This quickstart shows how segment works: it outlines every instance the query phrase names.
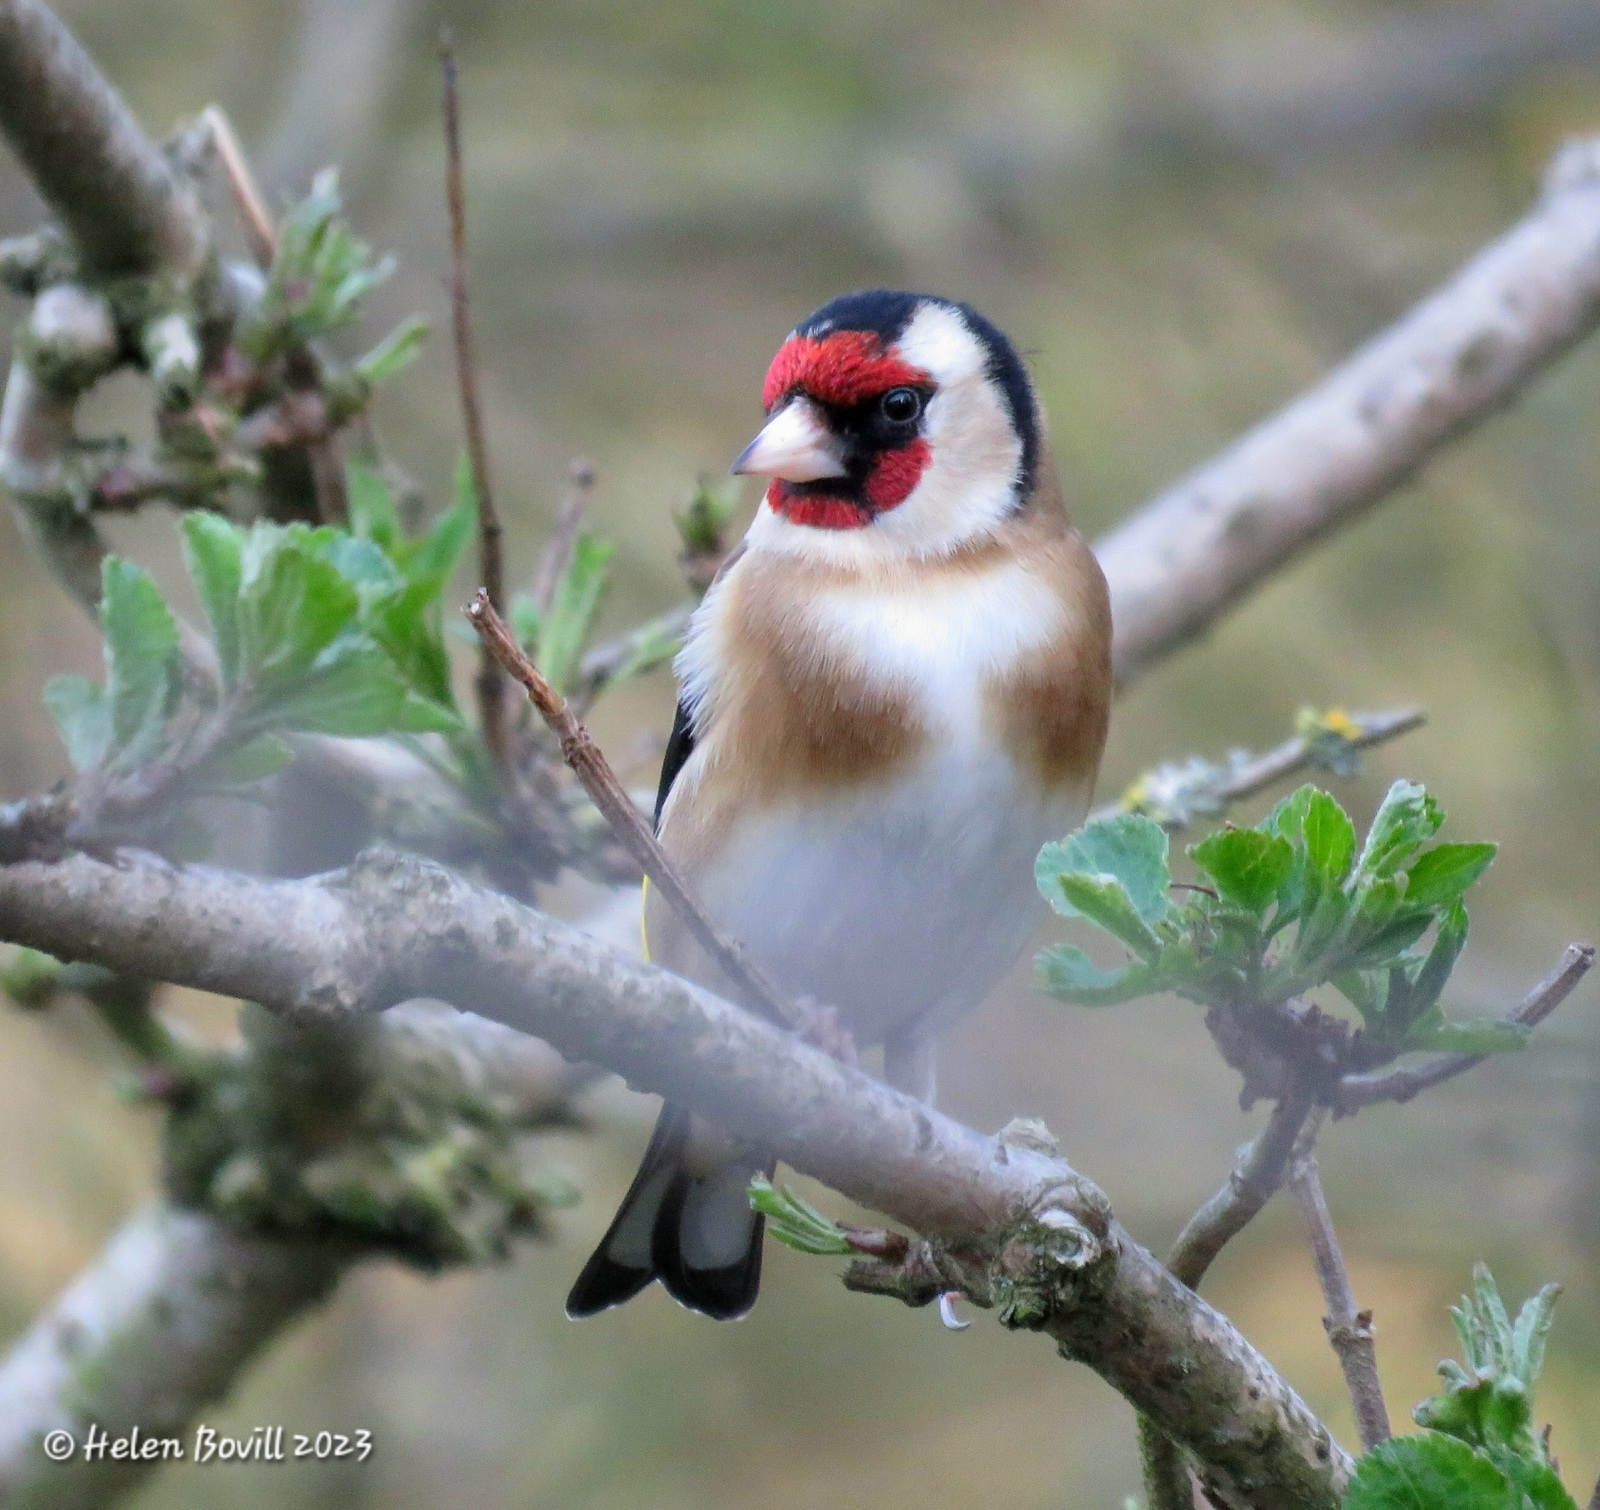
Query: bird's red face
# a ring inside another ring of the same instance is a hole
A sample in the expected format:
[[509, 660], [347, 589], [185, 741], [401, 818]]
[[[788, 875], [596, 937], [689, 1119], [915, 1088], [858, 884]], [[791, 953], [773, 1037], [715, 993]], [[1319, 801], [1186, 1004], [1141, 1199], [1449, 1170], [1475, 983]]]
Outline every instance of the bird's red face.
[[881, 337], [870, 331], [839, 330], [817, 338], [796, 335], [784, 343], [774, 358], [763, 387], [763, 404], [769, 414], [797, 402], [819, 411], [829, 435], [818, 437], [824, 456], [833, 455], [842, 469], [838, 477], [793, 477], [774, 472], [766, 496], [773, 510], [794, 523], [829, 529], [859, 529], [911, 496], [929, 459], [929, 445], [916, 423], [934, 386], [931, 376], [885, 348]]
[[1031, 483], [1034, 406], [1024, 369], [1003, 336], [968, 307], [927, 296], [878, 291], [840, 296], [797, 327], [778, 350], [762, 387], [767, 421], [731, 470], [769, 477], [765, 506], [752, 528], [751, 543], [832, 560], [889, 560], [946, 551], [991, 529], [1012, 512]]

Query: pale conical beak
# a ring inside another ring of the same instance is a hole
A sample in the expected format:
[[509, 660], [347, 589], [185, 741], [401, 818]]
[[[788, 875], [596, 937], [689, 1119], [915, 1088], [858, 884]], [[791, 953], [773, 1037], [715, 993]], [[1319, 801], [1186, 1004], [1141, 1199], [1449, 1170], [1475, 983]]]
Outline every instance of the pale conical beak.
[[845, 476], [848, 470], [842, 460], [843, 443], [830, 429], [822, 412], [812, 401], [797, 395], [775, 413], [729, 469], [733, 475], [763, 475], [797, 483]]

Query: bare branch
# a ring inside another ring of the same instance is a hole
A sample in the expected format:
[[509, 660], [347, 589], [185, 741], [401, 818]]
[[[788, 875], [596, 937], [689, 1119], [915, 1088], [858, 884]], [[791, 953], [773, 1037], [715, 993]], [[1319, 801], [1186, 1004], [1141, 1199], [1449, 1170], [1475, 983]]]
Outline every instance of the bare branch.
[[1290, 1188], [1304, 1218], [1327, 1311], [1323, 1322], [1340, 1364], [1352, 1402], [1364, 1451], [1390, 1438], [1391, 1430], [1377, 1369], [1372, 1312], [1358, 1309], [1322, 1187], [1315, 1157], [1309, 1151], [1296, 1160], [1290, 1176]]
[[162, 268], [185, 276], [198, 266], [209, 244], [205, 226], [192, 193], [178, 181], [160, 152], [147, 140], [121, 98], [43, 0], [0, 0], [0, 127], [24, 163], [38, 189], [68, 231], [88, 265], [99, 273], [150, 273]]
[[[68, 1430], [80, 1445], [89, 1422], [117, 1436], [137, 1428], [144, 1437], [179, 1435], [202, 1406], [224, 1395], [242, 1368], [290, 1322], [328, 1297], [353, 1255], [331, 1245], [269, 1240], [228, 1228], [211, 1216], [155, 1204], [130, 1219], [95, 1261], [22, 1337], [0, 1367], [0, 1502], [48, 1505], [54, 1510], [95, 1510], [160, 1467], [160, 1461], [89, 1460], [80, 1452], [68, 1463], [47, 1462], [39, 1447], [46, 1432]], [[138, 1367], [96, 1367], [107, 1356], [135, 1359]]]
[[[448, 31], [441, 31], [439, 45], [447, 167], [446, 181], [451, 251], [451, 305], [458, 385], [468, 457], [477, 505], [479, 529], [479, 578], [495, 611], [503, 615], [506, 609], [501, 524], [492, 493], [486, 438], [479, 395], [471, 325], [466, 238], [466, 208], [457, 63]], [[503, 775], [511, 770], [501, 670], [486, 648], [482, 652], [476, 686], [483, 740], [497, 769]]]
[[[1366, 1074], [1344, 1076], [1332, 1097], [1335, 1116], [1349, 1115], [1363, 1107], [1385, 1101], [1405, 1103], [1421, 1092], [1482, 1064], [1488, 1055], [1450, 1052], [1414, 1065]], [[1565, 1000], [1594, 963], [1595, 949], [1591, 944], [1570, 943], [1555, 969], [1533, 989], [1524, 1000], [1504, 1021], [1532, 1028], [1542, 1022]]]
[[1348, 714], [1339, 709], [1322, 715], [1306, 709], [1297, 722], [1312, 725], [1260, 756], [1232, 750], [1225, 765], [1196, 756], [1185, 761], [1165, 764], [1139, 777], [1117, 801], [1105, 805], [1092, 816], [1105, 818], [1127, 810], [1145, 813], [1172, 831], [1185, 827], [1197, 816], [1211, 816], [1309, 768], [1335, 768], [1338, 774], [1351, 774], [1328, 759], [1331, 751], [1346, 755], [1401, 736], [1426, 723], [1426, 712], [1416, 707], [1369, 714]]
[[[437, 997], [545, 1039], [570, 1058], [605, 1065], [641, 1088], [669, 1095], [863, 1203], [961, 1252], [1016, 1233], [1024, 1280], [1002, 1266], [994, 1282], [1032, 1285], [1038, 1309], [1013, 1324], [1043, 1327], [1068, 1356], [1087, 1363], [1184, 1447], [1202, 1468], [1207, 1493], [1231, 1510], [1334, 1510], [1351, 1462], [1285, 1382], [1225, 1319], [1186, 1289], [1109, 1217], [1104, 1195], [1063, 1161], [980, 1135], [665, 971], [617, 955], [573, 928], [425, 862], [374, 851], [347, 870], [296, 883], [261, 880], [126, 852], [112, 865], [80, 854], [59, 863], [0, 866], [0, 938], [129, 973], [252, 998], [279, 1012], [374, 1011], [404, 998]], [[1038, 1232], [1071, 1233], [1078, 1250], [1074, 1265], [1030, 1269]]]
[[1131, 516], [1096, 546], [1112, 592], [1115, 674], [1122, 685], [1203, 631], [1267, 576], [1415, 474], [1443, 446], [1512, 400], [1543, 369], [1600, 321], [1600, 142], [1569, 144], [1547, 172], [1543, 197], [1529, 216], [1314, 388]]
[[[1284, 1096], [1276, 1102], [1262, 1132], [1247, 1149], [1225, 1183], [1187, 1222], [1167, 1258], [1168, 1269], [1183, 1283], [1195, 1290], [1223, 1247], [1259, 1214], [1283, 1181], [1300, 1134], [1313, 1108], [1314, 1098], [1308, 1077], [1293, 1078]], [[1146, 1416], [1139, 1421], [1141, 1456], [1152, 1510], [1192, 1510], [1193, 1498], [1189, 1471], [1182, 1449]]]
[[489, 601], [486, 590], [481, 589], [467, 610], [488, 655], [527, 690], [530, 700], [560, 742], [563, 756], [616, 836], [711, 957], [750, 1000], [750, 1006], [771, 1021], [796, 1031], [811, 1032], [816, 1026], [811, 1017], [786, 998], [740, 946], [720, 929], [666, 854], [602, 752], [562, 698], [526, 656]]
[[536, 568], [530, 592], [535, 605], [542, 615], [549, 610], [559, 583], [571, 560], [586, 508], [596, 480], [594, 468], [586, 459], [578, 458], [569, 463], [567, 485], [560, 502], [556, 518]]

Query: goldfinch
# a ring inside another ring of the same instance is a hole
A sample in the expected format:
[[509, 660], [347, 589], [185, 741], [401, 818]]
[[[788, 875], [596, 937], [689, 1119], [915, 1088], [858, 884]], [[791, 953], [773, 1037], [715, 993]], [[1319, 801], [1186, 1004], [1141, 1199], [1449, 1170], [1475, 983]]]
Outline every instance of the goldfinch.
[[[765, 424], [731, 469], [772, 479], [746, 538], [702, 600], [676, 664], [682, 690], [655, 806], [659, 840], [719, 922], [790, 996], [833, 1008], [859, 1045], [882, 1044], [886, 1080], [931, 1102], [934, 1035], [979, 1002], [1021, 951], [1042, 913], [1032, 874], [1036, 850], [1084, 820], [1103, 749], [1111, 687], [1109, 602], [1099, 565], [1066, 516], [1037, 396], [1007, 337], [965, 303], [882, 289], [839, 296], [794, 329], [780, 347], [764, 381]], [[749, 1181], [773, 1163], [669, 1102], [616, 1218], [570, 1292], [567, 1314], [581, 1318], [627, 1300], [657, 1278], [683, 1306], [722, 1320], [746, 1314], [758, 1294], [763, 1222], [746, 1200]], [[737, 993], [664, 904], [648, 895], [644, 922], [652, 960], [725, 995]]]

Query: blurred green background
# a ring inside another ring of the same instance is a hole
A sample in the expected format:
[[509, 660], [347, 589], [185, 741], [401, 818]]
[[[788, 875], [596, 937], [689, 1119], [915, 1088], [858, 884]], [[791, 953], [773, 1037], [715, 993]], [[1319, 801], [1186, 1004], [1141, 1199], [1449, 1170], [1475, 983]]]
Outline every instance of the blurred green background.
[[[618, 628], [681, 597], [670, 515], [749, 438], [770, 351], [799, 316], [850, 286], [919, 286], [973, 300], [1031, 353], [1076, 519], [1092, 536], [1293, 394], [1523, 212], [1559, 139], [1600, 128], [1600, 14], [1589, 0], [1480, 0], [1441, 7], [1400, 0], [1011, 0], [983, 7], [946, 0], [438, 0], [73, 0], [60, 8], [154, 131], [216, 99], [230, 111], [280, 204], [337, 159], [362, 233], [401, 257], [367, 330], [420, 310], [445, 334], [442, 156], [432, 35], [448, 21], [463, 60], [475, 313], [512, 578], [530, 574], [571, 455], [599, 466], [593, 522], [621, 545], [607, 622]], [[364, 1467], [179, 1468], [142, 1492], [146, 1510], [280, 1504], [683, 1510], [757, 1505], [1115, 1507], [1137, 1486], [1131, 1412], [1093, 1376], [985, 1320], [956, 1337], [927, 1314], [843, 1294], [828, 1263], [773, 1248], [762, 1303], [747, 1322], [717, 1328], [657, 1294], [578, 1328], [559, 1301], [630, 1174], [654, 1108], [613, 1085], [592, 1097], [593, 1133], [550, 1140], [586, 1199], [505, 1267], [431, 1280], [372, 1265], [272, 1353], [210, 1422], [372, 1429], [378, 1449]], [[1600, 342], [1590, 344], [1401, 495], [1271, 584], [1202, 644], [1150, 674], [1118, 707], [1102, 788], [1110, 795], [1156, 759], [1281, 739], [1298, 705], [1425, 703], [1432, 722], [1337, 788], [1363, 820], [1399, 773], [1437, 789], [1458, 837], [1500, 839], [1453, 996], [1465, 1015], [1504, 1010], [1570, 940], [1600, 932], [1600, 529]], [[1404, 1108], [1379, 1109], [1325, 1134], [1322, 1165], [1362, 1303], [1374, 1306], [1392, 1414], [1402, 1420], [1453, 1345], [1445, 1309], [1483, 1256], [1515, 1297], [1550, 1277], [1565, 1282], [1541, 1412], [1579, 1500], [1600, 1468], [1600, 1014], [1588, 985], [1528, 1050]], [[941, 1080], [944, 1106], [981, 1127], [1038, 1114], [1146, 1242], [1165, 1244], [1254, 1130], [1192, 1009], [1161, 1001], [1092, 1016], [1034, 996], [1024, 963], [1005, 990], [950, 1039]], [[20, 1330], [153, 1186], [156, 1122], [114, 1095], [115, 1056], [86, 1014], [0, 1014], [0, 1330]], [[0, 518], [0, 799], [44, 787], [67, 769], [38, 701], [48, 675], [96, 667], [99, 643]], [[1218, 1263], [1207, 1288], [1350, 1442], [1354, 1436], [1294, 1211], [1280, 1202]], [[459, 442], [448, 341], [387, 392], [377, 419], [394, 457], [440, 495]], [[596, 731], [640, 781], [673, 706], [664, 672], [601, 706]], [[171, 517], [155, 512], [110, 533], [170, 582], [176, 557]], [[39, 208], [0, 153], [0, 235], [29, 229]], [[135, 424], [141, 397], [126, 379], [96, 402], [102, 423]], [[181, 994], [175, 1006], [211, 1032], [231, 1031], [230, 1006]]]

